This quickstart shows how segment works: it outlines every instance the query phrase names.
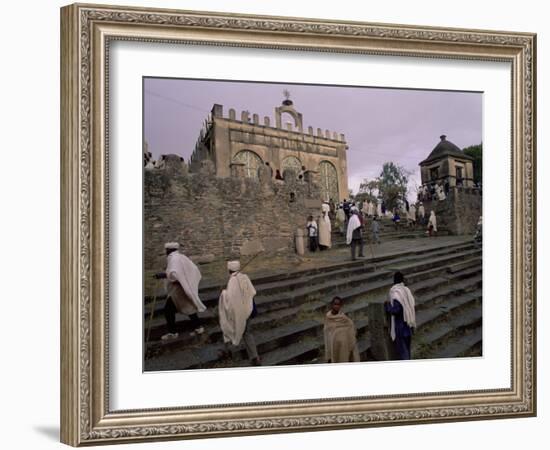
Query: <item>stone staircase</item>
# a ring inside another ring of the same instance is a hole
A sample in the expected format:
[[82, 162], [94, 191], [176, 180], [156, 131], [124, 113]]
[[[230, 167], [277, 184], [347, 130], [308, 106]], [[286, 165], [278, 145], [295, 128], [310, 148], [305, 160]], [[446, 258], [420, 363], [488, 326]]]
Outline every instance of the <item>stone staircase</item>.
[[[388, 218], [385, 217], [379, 220], [379, 236], [381, 241], [384, 242], [402, 239], [420, 238], [426, 236], [426, 227], [418, 224], [414, 227], [409, 226], [406, 219], [402, 219], [397, 226]], [[334, 222], [332, 222], [332, 241], [333, 247], [347, 247], [345, 235], [341, 234]], [[365, 227], [363, 233], [365, 244], [368, 244], [371, 240], [372, 235], [371, 228], [372, 219], [365, 219]], [[438, 236], [446, 236], [450, 233], [445, 229], [438, 229]]]
[[[251, 278], [257, 290], [256, 303], [259, 315], [251, 320], [251, 325], [263, 365], [323, 363], [323, 319], [331, 298], [336, 294], [344, 299], [344, 311], [356, 323], [361, 360], [383, 360], [392, 358], [392, 346], [388, 338], [388, 322], [383, 311], [383, 302], [392, 283], [393, 274], [397, 269], [404, 273], [417, 301], [417, 327], [413, 341], [413, 358], [436, 358], [481, 355], [481, 251], [467, 240], [453, 244], [435, 244], [427, 248], [419, 248], [366, 260], [340, 262], [313, 269]], [[165, 300], [157, 297], [145, 362], [145, 371], [249, 366], [244, 349], [235, 350], [231, 360], [220, 360], [217, 353], [224, 347], [216, 312], [219, 293], [224, 286], [214, 284], [201, 287], [200, 296], [209, 309], [200, 315], [204, 322], [205, 334], [191, 337], [188, 317], [178, 315], [179, 339], [165, 343], [159, 339], [165, 331], [165, 323], [162, 312]], [[144, 326], [148, 326], [153, 304], [152, 299], [146, 299], [144, 311]]]

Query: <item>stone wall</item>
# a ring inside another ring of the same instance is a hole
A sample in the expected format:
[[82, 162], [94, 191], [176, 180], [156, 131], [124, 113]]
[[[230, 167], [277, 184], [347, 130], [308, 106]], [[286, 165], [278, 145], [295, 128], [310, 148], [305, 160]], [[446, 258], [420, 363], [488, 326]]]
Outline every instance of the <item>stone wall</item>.
[[214, 176], [212, 167], [207, 160], [198, 173], [188, 173], [177, 164], [161, 169], [146, 170], [144, 176], [144, 262], [146, 271], [159, 270], [165, 264], [164, 243], [170, 241], [180, 242], [182, 253], [189, 255], [201, 255], [207, 259], [220, 258], [227, 259], [241, 257], [249, 248], [258, 248], [258, 243], [262, 245], [266, 253], [294, 253], [294, 235], [297, 228], [304, 227], [309, 214], [320, 215], [319, 187], [313, 183], [297, 183], [294, 177], [289, 177], [285, 182], [273, 180], [263, 176], [258, 180], [240, 177], [219, 178]]
[[482, 213], [482, 197], [478, 189], [470, 188], [456, 188], [452, 187], [446, 199], [442, 201], [429, 201], [424, 203], [426, 214], [429, 218], [430, 210], [434, 210], [436, 215], [438, 228], [444, 229], [455, 235], [459, 235], [474, 234], [479, 217]]

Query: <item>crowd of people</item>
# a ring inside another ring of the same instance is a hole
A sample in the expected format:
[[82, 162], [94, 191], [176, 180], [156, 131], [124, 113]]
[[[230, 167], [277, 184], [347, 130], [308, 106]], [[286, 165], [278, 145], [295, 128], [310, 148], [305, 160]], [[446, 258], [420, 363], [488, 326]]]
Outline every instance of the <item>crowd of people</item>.
[[428, 217], [422, 201], [412, 204], [405, 199], [398, 201], [398, 206], [391, 210], [387, 208], [383, 200], [374, 201], [366, 200], [359, 205], [354, 202], [345, 200], [338, 205], [331, 200], [322, 203], [320, 214], [316, 217], [309, 215], [305, 226], [309, 252], [324, 251], [332, 246], [331, 234], [332, 230], [331, 219], [332, 218], [337, 231], [346, 238], [346, 244], [350, 246], [351, 257], [353, 261], [360, 257], [364, 257], [363, 249], [365, 242], [365, 236], [370, 236], [367, 241], [373, 244], [380, 244], [380, 222], [383, 217], [392, 221], [396, 230], [404, 226], [410, 229], [416, 229], [420, 226], [426, 228], [426, 236], [434, 236], [437, 232], [437, 219], [435, 213], [432, 209]]
[[[250, 322], [258, 313], [254, 299], [256, 291], [249, 277], [242, 271], [240, 261], [227, 262], [228, 278], [227, 285], [221, 292], [218, 302], [218, 319], [224, 345], [218, 356], [222, 359], [232, 358], [234, 350], [244, 345], [251, 365], [258, 366], [262, 364]], [[176, 323], [176, 312], [187, 315], [193, 328], [190, 333], [193, 337], [202, 334], [206, 331], [198, 314], [207, 310], [200, 298], [198, 289], [201, 276], [200, 270], [189, 258], [179, 251], [179, 244], [173, 242], [165, 244], [166, 258], [166, 270], [155, 275], [156, 279], [164, 279], [166, 283], [166, 301], [164, 309], [167, 331], [161, 338], [162, 342], [179, 338]], [[411, 340], [415, 326], [415, 300], [401, 272], [395, 272], [393, 283], [383, 307], [389, 318], [389, 335], [394, 344], [397, 357], [403, 359], [411, 359]], [[327, 363], [354, 362], [360, 360], [357, 342], [357, 332], [353, 320], [344, 313], [344, 300], [338, 296], [334, 296], [324, 317], [324, 337], [325, 359]], [[350, 221], [358, 222], [358, 214], [350, 208]]]

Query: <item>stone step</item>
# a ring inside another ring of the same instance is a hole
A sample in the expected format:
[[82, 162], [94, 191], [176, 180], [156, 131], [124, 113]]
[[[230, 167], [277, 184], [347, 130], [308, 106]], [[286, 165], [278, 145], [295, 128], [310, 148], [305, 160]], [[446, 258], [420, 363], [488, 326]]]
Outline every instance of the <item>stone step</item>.
[[[322, 353], [322, 320], [309, 320], [296, 324], [292, 323], [278, 328], [261, 332], [254, 331], [259, 352], [265, 365], [271, 365], [286, 364], [298, 362], [305, 362], [313, 357], [318, 356]], [[226, 362], [219, 361], [218, 353], [223, 347], [223, 343], [219, 342], [200, 346], [200, 348], [175, 351], [163, 357], [152, 360], [146, 360], [146, 370], [153, 370], [157, 367], [167, 370], [173, 370], [212, 367], [216, 367], [216, 364], [223, 364], [223, 368], [227, 366]], [[447, 303], [445, 310], [449, 311], [467, 303], [464, 296], [454, 299]], [[240, 366], [247, 365], [245, 350], [235, 352], [236, 358], [232, 364]], [[359, 333], [368, 326], [367, 318], [355, 321]], [[346, 311], [353, 319], [353, 307], [346, 305]], [[427, 322], [421, 316], [418, 320], [420, 327]], [[431, 316], [433, 321], [438, 314]]]
[[[335, 265], [333, 271], [324, 271], [320, 273], [313, 273], [298, 279], [294, 278], [288, 280], [254, 284], [258, 293], [257, 298], [275, 293], [282, 296], [288, 291], [296, 292], [300, 287], [304, 288], [310, 285], [317, 285], [329, 278], [333, 279], [342, 276], [347, 276], [359, 273], [363, 274], [373, 270], [373, 266], [366, 266], [364, 261], [350, 262]], [[480, 252], [480, 249], [475, 249], [473, 245], [469, 245], [452, 248], [448, 252], [444, 250], [438, 249], [434, 252], [428, 254], [424, 254], [425, 258], [434, 256], [443, 257], [460, 253], [464, 255], [464, 251]], [[393, 262], [397, 264], [416, 261], [424, 255], [409, 255], [401, 258], [387, 259], [387, 263]], [[205, 304], [211, 308], [216, 306], [220, 290], [215, 294], [208, 298], [202, 297]], [[157, 298], [155, 316], [162, 315], [162, 310], [164, 306], [164, 301]], [[144, 315], [146, 322], [149, 318], [152, 304], [146, 304], [144, 311]]]
[[[293, 291], [286, 297], [280, 296], [276, 298], [272, 296], [257, 296], [256, 300], [259, 316], [253, 319], [257, 323], [263, 322], [268, 326], [274, 326], [273, 318], [280, 320], [291, 317], [299, 312], [310, 313], [329, 303], [331, 297], [323, 287], [318, 284], [315, 289], [322, 301], [307, 302], [307, 294], [313, 292], [310, 287]], [[340, 296], [346, 300], [349, 300], [363, 294], [384, 287], [389, 288], [392, 282], [391, 273], [384, 271], [370, 273], [365, 276], [361, 275], [347, 278], [340, 282], [336, 281], [325, 282], [325, 289], [329, 282]], [[448, 282], [450, 278], [434, 278], [434, 271], [422, 271], [415, 275], [411, 282], [423, 277], [430, 277], [427, 283], [420, 283], [412, 287], [415, 293], [421, 289], [431, 289], [439, 283]], [[151, 337], [153, 341], [159, 339], [164, 329], [156, 331], [157, 327], [164, 327], [164, 319], [161, 313], [152, 323], [152, 330]], [[207, 323], [217, 321], [217, 311], [213, 307], [199, 316]], [[178, 322], [180, 330], [188, 329], [188, 319], [184, 315]], [[313, 306], [304, 309], [300, 305], [304, 302]], [[220, 333], [219, 328], [209, 332], [213, 334]], [[146, 319], [145, 326], [149, 326], [149, 319]], [[352, 289], [344, 289], [348, 285], [352, 285]]]
[[[335, 268], [343, 280], [331, 280], [315, 285], [313, 291], [318, 294], [313, 301], [298, 290], [293, 290], [289, 305], [275, 305], [282, 300], [277, 296], [265, 296], [265, 311], [258, 304], [259, 316], [253, 319], [251, 324], [261, 356], [282, 348], [321, 339], [323, 314], [333, 294], [328, 288], [336, 286], [339, 295], [346, 301], [345, 312], [356, 321], [365, 320], [366, 309], [373, 300], [369, 295], [383, 289], [385, 295], [392, 282], [393, 264], [390, 270], [363, 273], [352, 263]], [[388, 260], [395, 263], [406, 273], [410, 286], [418, 301], [418, 329], [440, 318], [443, 313], [456, 311], [473, 300], [464, 301], [465, 295], [455, 296], [481, 287], [480, 262], [480, 251], [469, 244], [451, 246], [450, 254], [440, 247], [422, 252], [409, 252], [406, 256]], [[146, 370], [165, 370], [183, 368], [214, 367], [219, 364], [217, 351], [223, 348], [218, 323], [213, 327], [206, 327], [205, 336], [191, 338], [185, 335], [178, 341], [159, 346], [165, 352], [146, 360]], [[296, 348], [288, 351], [294, 356], [292, 362], [307, 362], [317, 357], [313, 348], [303, 344], [300, 351]], [[217, 322], [216, 310], [210, 310], [205, 320]], [[309, 314], [314, 318], [295, 323], [300, 314]], [[154, 325], [159, 329], [163, 328], [164, 320], [161, 316]], [[246, 360], [246, 353], [242, 350], [236, 353]], [[345, 277], [346, 272], [360, 274]], [[267, 305], [279, 307], [270, 310]], [[320, 341], [317, 353], [322, 350]], [[381, 303], [383, 297], [374, 300]], [[445, 305], [440, 305], [445, 298]]]
[[448, 299], [443, 303], [432, 308], [419, 311], [416, 315], [416, 324], [418, 330], [430, 323], [432, 323], [437, 320], [441, 320], [450, 313], [456, 313], [463, 307], [473, 302], [480, 301], [482, 294], [480, 289], [476, 291], [470, 292], [454, 297]]
[[[162, 364], [165, 370], [194, 369], [199, 368], [214, 367], [216, 363], [223, 362], [219, 360], [218, 352], [224, 348], [224, 344], [220, 342], [205, 345], [192, 349], [184, 349], [161, 355], [157, 357], [144, 360], [146, 367], [152, 367]], [[265, 330], [258, 332], [254, 332], [254, 336], [259, 354], [262, 355], [279, 347], [286, 346], [293, 342], [299, 338], [307, 336], [314, 336], [322, 331], [322, 322], [318, 320], [308, 320], [298, 323], [291, 323], [269, 330]], [[246, 358], [246, 353], [242, 344], [234, 353], [237, 357]]]
[[[461, 332], [466, 329], [474, 328], [481, 325], [482, 317], [482, 311], [480, 306], [474, 304], [459, 314], [444, 318], [440, 321], [435, 321], [432, 326], [428, 327], [424, 326], [415, 333], [413, 340], [412, 352], [415, 358], [424, 358], [429, 357], [431, 351], [433, 353], [433, 348], [450, 336], [458, 332]], [[424, 328], [428, 328], [427, 332]]]
[[[267, 366], [270, 365], [280, 365], [304, 362], [315, 358], [323, 360], [324, 344], [324, 337], [321, 335], [311, 339], [297, 342], [285, 348], [276, 349], [262, 356], [262, 363]], [[364, 333], [368, 325], [368, 320], [355, 321], [358, 337], [358, 343], [368, 340], [358, 336]], [[361, 348], [365, 347], [364, 343]]]
[[[472, 356], [469, 351], [474, 347], [482, 345], [482, 327], [479, 326], [473, 329], [468, 329], [461, 335], [457, 335], [442, 348], [441, 348], [429, 355], [433, 359], [442, 358], [453, 358], [466, 356]], [[481, 356], [481, 352], [477, 356]]]
[[[378, 262], [408, 256], [420, 255], [434, 251], [447, 249], [451, 251], [455, 248], [467, 247], [474, 248], [473, 243], [469, 242], [460, 242], [455, 244], [434, 245], [433, 247], [409, 250], [404, 252], [383, 255], [375, 257], [374, 259], [354, 261], [346, 261], [334, 264], [330, 264], [314, 268], [288, 272], [271, 273], [267, 275], [259, 275], [251, 277], [252, 281], [256, 287], [261, 287], [261, 285], [279, 281], [282, 277], [286, 280], [293, 280], [302, 278], [306, 276], [318, 274], [327, 274], [336, 270], [354, 267], [362, 267], [373, 262]], [[225, 284], [215, 283], [200, 285], [199, 296], [207, 301], [211, 298], [216, 298], [225, 286]], [[157, 299], [162, 299], [166, 297], [162, 289], [157, 295]], [[145, 297], [145, 305], [152, 303], [152, 297]]]

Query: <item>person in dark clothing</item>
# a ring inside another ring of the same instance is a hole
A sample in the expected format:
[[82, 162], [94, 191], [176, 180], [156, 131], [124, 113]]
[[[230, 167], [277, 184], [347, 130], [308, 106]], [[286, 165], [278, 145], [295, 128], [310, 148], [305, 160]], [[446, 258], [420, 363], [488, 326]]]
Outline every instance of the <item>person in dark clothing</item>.
[[308, 221], [306, 225], [307, 230], [309, 239], [309, 250], [314, 253], [318, 247], [318, 226], [312, 215], [308, 216]]
[[394, 273], [394, 284], [390, 290], [388, 298], [385, 302], [384, 306], [386, 313], [390, 315], [391, 324], [390, 331], [391, 338], [394, 342], [395, 347], [399, 360], [405, 360], [411, 359], [411, 342], [414, 328], [416, 327], [415, 310], [415, 300], [410, 290], [405, 284], [405, 279], [401, 272]]
[[344, 198], [343, 205], [343, 210], [345, 214], [346, 218], [346, 223], [349, 219], [350, 215], [350, 210], [351, 206], [349, 202], [345, 199]]
[[275, 179], [278, 180], [284, 180], [278, 168], [276, 171]]
[[385, 201], [382, 201], [381, 208], [382, 215], [385, 215], [386, 213], [386, 206]]
[[356, 260], [356, 247], [359, 246], [359, 257], [364, 257], [363, 250], [363, 238], [362, 234], [363, 226], [363, 222], [359, 212], [356, 208], [353, 208], [351, 217], [348, 223], [348, 227], [347, 231], [346, 242], [351, 245], [351, 256], [352, 260]]

